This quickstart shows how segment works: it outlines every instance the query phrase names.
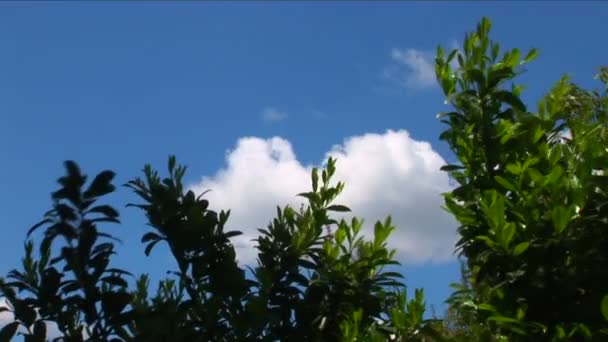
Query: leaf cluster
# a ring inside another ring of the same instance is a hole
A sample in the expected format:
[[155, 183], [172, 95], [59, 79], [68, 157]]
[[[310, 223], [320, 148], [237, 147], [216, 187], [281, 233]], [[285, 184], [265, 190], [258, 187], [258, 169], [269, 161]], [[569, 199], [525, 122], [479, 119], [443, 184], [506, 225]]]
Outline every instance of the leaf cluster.
[[[436, 74], [452, 111], [438, 115], [448, 127], [441, 135], [455, 153], [460, 163], [443, 167], [459, 186], [445, 195], [445, 206], [460, 223], [457, 249], [466, 260], [470, 286], [465, 293], [456, 291], [451, 302], [464, 310], [473, 309], [476, 319], [500, 336], [515, 340], [589, 340], [598, 337], [607, 324], [598, 307], [608, 288], [608, 278], [605, 270], [608, 265], [608, 193], [606, 167], [608, 163], [607, 125], [608, 97], [605, 90], [587, 91], [570, 82], [568, 77], [563, 77], [539, 103], [536, 112], [531, 112], [520, 98], [523, 87], [514, 83], [515, 78], [523, 72], [523, 67], [538, 56], [535, 48], [524, 54], [518, 48], [501, 52], [501, 46], [489, 38], [490, 20], [483, 18], [476, 31], [466, 34], [462, 50], [455, 49], [446, 56], [442, 48], [437, 51]], [[601, 69], [599, 77], [606, 87], [606, 69]], [[453, 69], [453, 60], [457, 60], [457, 67]]]

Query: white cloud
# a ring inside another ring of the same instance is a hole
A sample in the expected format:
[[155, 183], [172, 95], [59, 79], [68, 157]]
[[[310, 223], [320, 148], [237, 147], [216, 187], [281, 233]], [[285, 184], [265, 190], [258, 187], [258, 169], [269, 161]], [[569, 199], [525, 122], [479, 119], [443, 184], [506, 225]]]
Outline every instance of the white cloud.
[[[337, 157], [336, 181], [346, 181], [345, 190], [336, 202], [349, 206], [355, 215], [365, 219], [368, 235], [374, 222], [391, 215], [397, 228], [390, 240], [390, 245], [398, 250], [399, 259], [407, 263], [418, 263], [432, 261], [445, 261], [451, 259], [456, 235], [456, 225], [451, 216], [441, 208], [443, 201], [440, 194], [450, 189], [448, 175], [438, 170], [445, 162], [432, 148], [430, 143], [413, 140], [405, 130], [389, 131], [383, 134], [366, 134], [345, 139], [343, 144], [332, 147], [325, 157], [330, 155]], [[302, 201], [296, 194], [310, 190], [310, 175], [311, 165], [304, 165], [298, 161], [290, 143], [286, 140], [278, 137], [267, 139], [247, 137], [238, 140], [235, 149], [227, 153], [226, 166], [211, 177], [205, 177], [192, 188], [199, 193], [208, 189], [212, 190], [206, 196], [215, 210], [232, 208], [228, 228], [245, 232], [235, 240], [240, 260], [245, 263], [255, 262], [256, 253], [253, 240], [257, 235], [257, 228], [265, 228], [276, 213], [276, 206], [290, 204], [298, 207]]]
[[287, 118], [287, 113], [283, 111], [279, 111], [279, 110], [273, 107], [267, 107], [262, 111], [261, 116], [264, 122], [278, 122], [283, 120]]
[[[1, 312], [0, 313], [0, 329], [5, 325], [13, 321], [13, 314], [9, 311], [3, 311]], [[5, 299], [0, 297], [0, 308], [4, 308], [8, 306]]]
[[[411, 48], [407, 49], [392, 48], [391, 53], [392, 63], [384, 69], [383, 75], [386, 79], [399, 85], [407, 89], [416, 90], [427, 89], [433, 87], [437, 84], [435, 73], [435, 53]], [[458, 40], [451, 40], [444, 49], [449, 54], [453, 49], [460, 50]], [[459, 66], [456, 58], [451, 61], [452, 70], [456, 70]]]
[[313, 110], [312, 113], [313, 118], [317, 120], [320, 120], [325, 119], [328, 117], [326, 113], [322, 111], [318, 110]]
[[[52, 339], [61, 336], [61, 333], [56, 323], [50, 321], [46, 321], [47, 331], [47, 338]], [[10, 311], [4, 311], [0, 313], [0, 329], [6, 325], [14, 321], [14, 314]], [[6, 307], [9, 308], [7, 301], [5, 298], [0, 297], [0, 308]], [[26, 327], [20, 326], [17, 331], [17, 333], [26, 333]]]
[[558, 135], [561, 141], [573, 140], [572, 139], [572, 133], [570, 129], [568, 128], [567, 128], [563, 130]]
[[388, 80], [393, 81], [406, 88], [411, 89], [425, 89], [433, 87], [437, 84], [434, 65], [434, 55], [428, 52], [415, 49], [403, 49], [393, 48], [391, 54], [392, 64], [384, 70], [384, 75]]

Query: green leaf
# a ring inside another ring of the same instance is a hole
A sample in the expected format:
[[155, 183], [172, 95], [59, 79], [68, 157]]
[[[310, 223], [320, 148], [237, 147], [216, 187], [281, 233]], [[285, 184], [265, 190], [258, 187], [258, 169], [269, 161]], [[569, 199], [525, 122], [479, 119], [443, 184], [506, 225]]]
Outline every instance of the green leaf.
[[531, 178], [537, 186], [540, 185], [542, 185], [545, 177], [536, 169], [534, 168], [529, 168], [527, 171]]
[[335, 231], [334, 237], [336, 242], [340, 245], [341, 245], [344, 240], [346, 236], [345, 230], [343, 229], [339, 229]]
[[496, 242], [492, 240], [489, 236], [484, 235], [480, 235], [475, 237], [476, 240], [484, 241], [488, 247], [493, 248], [496, 244]]
[[512, 67], [517, 66], [519, 59], [520, 61], [521, 53], [519, 49], [514, 49], [507, 55], [505, 55], [505, 64]]
[[479, 26], [478, 34], [481, 36], [485, 37], [490, 32], [491, 26], [491, 22], [489, 18], [485, 17], [483, 17]]
[[516, 256], [518, 256], [525, 252], [528, 248], [530, 244], [530, 242], [525, 241], [527, 242], [522, 242], [516, 245], [514, 249], [513, 250], [513, 254]]
[[68, 178], [72, 178], [76, 179], [78, 178], [82, 178], [81, 170], [80, 169], [77, 163], [71, 160], [68, 160], [64, 162], [64, 166], [67, 172], [67, 174]]
[[449, 165], [445, 165], [440, 168], [441, 171], [447, 171], [445, 172], [460, 170], [465, 169], [465, 167], [460, 165], [456, 165], [450, 164]]
[[299, 265], [304, 268], [309, 269], [316, 269], [317, 267], [317, 266], [314, 262], [304, 259], [300, 259], [298, 262]]
[[539, 53], [538, 49], [534, 48], [530, 50], [524, 59], [523, 63], [522, 64], [531, 62], [532, 61], [537, 58]]
[[569, 209], [562, 206], [555, 206], [552, 211], [552, 219], [555, 229], [558, 233], [562, 233], [569, 223], [572, 217], [572, 213]]
[[315, 203], [319, 201], [319, 197], [317, 193], [311, 192], [307, 192], [309, 193], [300, 193], [296, 196], [307, 198], [310, 202]]
[[34, 325], [33, 331], [35, 340], [38, 341], [46, 341], [47, 334], [47, 330], [46, 323], [44, 320], [38, 320]]
[[128, 287], [128, 283], [122, 277], [114, 275], [104, 277], [100, 279], [101, 281], [106, 283], [112, 285], [120, 287]]
[[346, 212], [350, 212], [351, 210], [347, 207], [343, 205], [331, 205], [325, 208], [329, 211]]
[[555, 182], [562, 176], [564, 171], [563, 170], [560, 166], [555, 166], [552, 170], [546, 177], [544, 182], [543, 185], [546, 185], [551, 184]]
[[521, 166], [520, 165], [511, 163], [506, 166], [506, 170], [512, 174], [514, 175], [518, 175], [521, 174], [522, 170]]
[[481, 87], [485, 87], [486, 83], [486, 81], [484, 75], [482, 71], [478, 69], [469, 69], [467, 72], [467, 76]]
[[520, 96], [523, 91], [524, 90], [526, 89], [525, 85], [517, 85], [513, 84], [511, 90], [515, 96]]
[[514, 223], [508, 223], [506, 224], [505, 224], [501, 231], [501, 236], [502, 240], [501, 242], [503, 246], [503, 247], [507, 248], [511, 242], [514, 236], [515, 232], [515, 228], [516, 228]]
[[92, 208], [87, 212], [92, 213], [99, 213], [105, 215], [109, 217], [115, 218], [119, 216], [119, 213], [112, 207], [108, 205], [101, 205]]
[[562, 339], [566, 337], [566, 333], [562, 326], [561, 325], [557, 325], [559, 326], [556, 326], [556, 334], [558, 338]]
[[15, 316], [21, 320], [25, 326], [31, 326], [35, 322], [36, 318], [36, 312], [32, 306], [30, 306], [23, 301], [19, 301], [14, 303], [14, 310]]
[[504, 91], [498, 91], [494, 93], [494, 97], [501, 102], [509, 104], [512, 108], [520, 111], [525, 112], [526, 111], [526, 107], [519, 97], [514, 94], [511, 92], [503, 90]]
[[536, 126], [534, 131], [533, 140], [534, 143], [537, 143], [540, 138], [543, 137], [543, 136], [545, 132], [542, 126]]
[[496, 315], [488, 318], [488, 321], [494, 321], [500, 323], [518, 323], [518, 320], [516, 319], [504, 316], [500, 316]]
[[440, 45], [438, 45], [436, 51], [436, 58], [442, 61], [443, 61], [444, 57], [445, 56], [443, 47]]
[[482, 209], [485, 214], [489, 224], [493, 230], [497, 230], [502, 229], [505, 221], [505, 198], [502, 194], [498, 194], [495, 190], [491, 190], [486, 193], [484, 200], [482, 203]]
[[374, 227], [374, 243], [378, 246], [382, 243], [386, 241], [386, 240], [393, 230], [393, 228], [390, 223], [390, 216], [384, 223], [384, 224], [379, 221], [377, 221]]
[[38, 228], [46, 224], [52, 223], [52, 220], [48, 219], [43, 219], [43, 220], [39, 222], [34, 225], [28, 230], [27, 235], [28, 237]]
[[458, 53], [457, 56], [457, 58], [459, 65], [460, 68], [464, 68], [466, 64], [464, 60], [463, 55], [460, 53]]
[[151, 242], [146, 246], [145, 251], [144, 251], [146, 256], [150, 256], [148, 255], [152, 252], [151, 251], [158, 242], [162, 240], [155, 240]]
[[608, 321], [608, 295], [605, 295], [602, 300], [601, 303], [601, 312], [604, 318], [604, 319]]
[[592, 332], [590, 330], [585, 324], [581, 323], [577, 325], [577, 328], [587, 340], [592, 336]]
[[152, 232], [148, 232], [142, 236], [141, 242], [144, 243], [144, 242], [160, 240], [163, 238], [161, 236], [157, 234]]
[[176, 157], [175, 155], [171, 155], [169, 156], [168, 165], [168, 169], [169, 173], [173, 173], [173, 171], [176, 165]]
[[496, 310], [492, 305], [485, 303], [481, 303], [477, 305], [477, 307], [478, 309], [484, 311], [495, 312]]
[[130, 294], [123, 292], [108, 292], [102, 294], [102, 308], [104, 312], [110, 316], [114, 316], [118, 314], [128, 305], [132, 298]]
[[497, 58], [500, 52], [500, 45], [498, 43], [494, 43], [492, 46], [491, 57], [492, 55], [492, 59], [494, 62]]
[[517, 192], [517, 189], [513, 183], [503, 177], [499, 176], [495, 176], [495, 181], [505, 188], [506, 189], [515, 192]]
[[453, 49], [450, 53], [446, 61], [448, 63], [450, 63], [454, 58], [458, 52], [458, 50], [457, 49]]
[[239, 231], [229, 231], [224, 234], [224, 237], [227, 239], [229, 239], [233, 237], [238, 236], [243, 234], [243, 232]]
[[488, 89], [492, 89], [501, 84], [503, 81], [511, 79], [515, 76], [515, 74], [512, 69], [513, 68], [507, 67], [498, 68], [490, 71], [488, 75]]
[[16, 321], [8, 324], [3, 327], [0, 331], [0, 342], [8, 342], [12, 341], [13, 338], [20, 324], [20, 323]]
[[318, 181], [319, 177], [318, 174], [318, 170], [315, 168], [313, 168], [311, 174], [312, 184], [313, 192], [316, 192], [318, 188]]
[[109, 193], [114, 191], [114, 186], [110, 183], [115, 176], [115, 172], [108, 170], [106, 170], [99, 173], [94, 179], [87, 190], [85, 191], [84, 196], [88, 198], [102, 196]]

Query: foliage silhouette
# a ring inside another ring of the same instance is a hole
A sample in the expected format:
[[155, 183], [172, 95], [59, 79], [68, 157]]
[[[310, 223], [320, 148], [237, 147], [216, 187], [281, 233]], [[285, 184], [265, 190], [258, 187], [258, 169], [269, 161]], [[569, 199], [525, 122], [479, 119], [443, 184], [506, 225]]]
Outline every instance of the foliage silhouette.
[[[27, 341], [43, 341], [51, 338], [68, 341], [253, 341], [295, 340], [350, 341], [361, 338], [379, 340], [402, 338], [415, 339], [433, 331], [432, 322], [424, 319], [424, 298], [420, 289], [412, 300], [406, 300], [401, 274], [386, 269], [398, 263], [386, 242], [394, 228], [389, 218], [375, 224], [372, 238], [368, 240], [361, 235], [362, 221], [354, 217], [350, 221], [334, 219], [332, 212], [350, 212], [347, 207], [333, 203], [344, 188], [344, 183], [332, 184], [336, 161], [330, 158], [325, 169], [311, 171], [312, 191], [300, 194], [309, 203], [298, 210], [289, 207], [277, 208], [277, 215], [256, 240], [258, 259], [250, 278], [238, 263], [231, 239], [241, 233], [224, 229], [231, 212], [210, 210], [208, 200], [183, 187], [185, 170], [172, 155], [168, 162], [168, 176], [163, 178], [149, 164], [144, 167], [143, 176], [124, 184], [141, 198], [143, 204], [127, 204], [143, 211], [151, 228], [140, 240], [145, 244], [144, 254], [149, 255], [157, 243], [167, 243], [178, 267], [168, 278], [161, 280], [153, 297], [149, 293], [149, 276], [141, 275], [134, 282], [129, 272], [109, 266], [117, 239], [99, 229], [98, 223], [118, 223], [118, 211], [107, 205], [95, 205], [100, 198], [114, 191], [112, 171], [103, 171], [85, 188], [86, 178], [73, 161], [66, 162], [66, 175], [59, 179], [60, 189], [52, 194], [53, 208], [27, 234], [44, 227], [44, 236], [36, 256], [33, 239], [27, 240], [23, 271], [10, 271], [7, 281], [0, 281], [0, 291], [7, 299], [15, 320], [0, 330], [0, 341], [7, 341], [17, 334], [23, 335]], [[46, 336], [46, 322], [56, 322], [61, 336]]]

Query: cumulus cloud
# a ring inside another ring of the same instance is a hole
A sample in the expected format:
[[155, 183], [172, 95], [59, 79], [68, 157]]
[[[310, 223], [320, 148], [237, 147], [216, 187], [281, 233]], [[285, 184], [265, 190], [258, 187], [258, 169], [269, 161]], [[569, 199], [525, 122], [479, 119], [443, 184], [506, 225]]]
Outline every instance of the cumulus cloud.
[[408, 89], [425, 89], [433, 87], [437, 84], [435, 75], [434, 64], [434, 57], [431, 53], [415, 49], [403, 49], [393, 48], [391, 52], [392, 63], [384, 71], [384, 76], [389, 80], [395, 82]]
[[[46, 321], [47, 331], [47, 338], [51, 340], [56, 337], [60, 337], [61, 333], [56, 323], [54, 322]], [[2, 311], [0, 314], [0, 329], [6, 325], [14, 321], [14, 314], [10, 311]], [[0, 308], [10, 308], [7, 302], [6, 298], [0, 297]], [[17, 331], [19, 333], [26, 333], [26, 327], [20, 326]]]
[[268, 122], [278, 122], [283, 120], [287, 118], [287, 113], [283, 111], [281, 111], [273, 107], [267, 107], [262, 111], [261, 116], [263, 121]]
[[[5, 325], [13, 321], [13, 316], [11, 312], [7, 311], [3, 311], [1, 312], [0, 313], [0, 329]], [[7, 308], [8, 306], [6, 302], [5, 298], [0, 297], [0, 308]]]
[[559, 135], [559, 138], [562, 140], [560, 141], [572, 140], [572, 134], [571, 130], [567, 128], [567, 129], [562, 130]]
[[[353, 210], [353, 214], [366, 220], [365, 233], [369, 235], [374, 222], [391, 215], [397, 228], [390, 240], [391, 247], [397, 249], [399, 259], [407, 263], [438, 262], [451, 260], [456, 233], [456, 225], [451, 216], [441, 208], [443, 201], [440, 194], [450, 189], [448, 175], [438, 170], [445, 162], [429, 143], [412, 139], [406, 130], [394, 131], [390, 130], [383, 134], [367, 134], [346, 138], [343, 143], [333, 146], [326, 154], [321, 163], [329, 156], [337, 157], [336, 181], [344, 181], [347, 186], [337, 202], [348, 206]], [[240, 262], [253, 264], [256, 255], [253, 240], [257, 235], [257, 228], [265, 228], [276, 213], [276, 206], [289, 204], [298, 207], [303, 202], [296, 194], [310, 190], [310, 171], [314, 165], [303, 165], [297, 158], [289, 141], [278, 137], [268, 138], [246, 137], [238, 140], [235, 148], [227, 153], [225, 167], [210, 177], [205, 177], [192, 187], [198, 193], [210, 189], [207, 195], [212, 207], [218, 210], [232, 208], [228, 228], [245, 232], [235, 240]]]

